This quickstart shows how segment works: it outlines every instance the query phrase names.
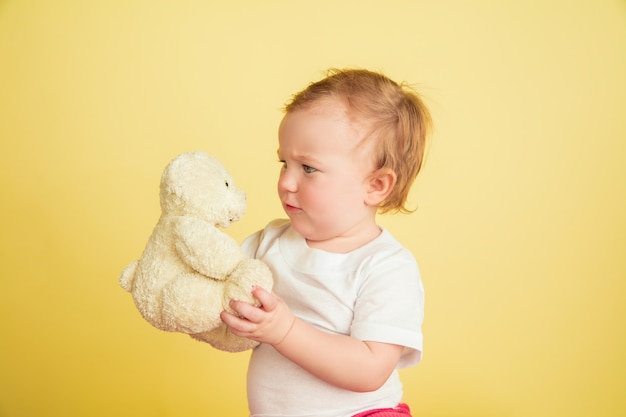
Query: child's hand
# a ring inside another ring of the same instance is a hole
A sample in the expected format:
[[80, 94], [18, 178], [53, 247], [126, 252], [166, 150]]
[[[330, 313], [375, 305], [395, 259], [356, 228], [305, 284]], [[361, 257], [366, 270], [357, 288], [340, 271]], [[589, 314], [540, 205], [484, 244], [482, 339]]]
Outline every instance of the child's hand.
[[233, 334], [259, 342], [273, 345], [279, 353], [320, 379], [335, 386], [352, 391], [360, 392], [373, 391], [381, 387], [387, 380], [396, 367], [404, 349], [401, 345], [370, 341], [363, 341], [348, 335], [327, 333], [301, 320], [296, 319], [283, 300], [273, 293], [268, 292], [260, 287], [256, 287], [251, 293], [262, 305], [258, 307], [239, 301], [232, 301], [229, 306], [242, 317], [225, 312], [221, 312], [221, 318], [229, 327]]
[[244, 302], [236, 301], [230, 301], [230, 307], [243, 317], [238, 317], [225, 311], [221, 313], [221, 318], [226, 325], [228, 325], [233, 334], [263, 343], [276, 345], [283, 341], [291, 329], [296, 319], [284, 301], [276, 295], [267, 291], [261, 287], [255, 287], [252, 292], [253, 296], [261, 303], [261, 307], [256, 307]]

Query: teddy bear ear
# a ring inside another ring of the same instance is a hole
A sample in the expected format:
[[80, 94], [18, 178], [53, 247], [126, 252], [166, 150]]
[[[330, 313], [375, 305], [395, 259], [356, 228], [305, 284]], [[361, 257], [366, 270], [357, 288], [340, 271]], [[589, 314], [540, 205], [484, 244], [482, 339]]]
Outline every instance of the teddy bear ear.
[[175, 183], [170, 182], [166, 182], [164, 185], [164, 190], [168, 195], [180, 197], [183, 193], [183, 187]]
[[161, 191], [170, 194], [179, 194], [180, 190], [176, 185], [176, 181], [173, 181], [174, 173], [173, 175], [174, 168], [172, 164], [171, 164], [166, 167], [167, 168], [163, 171], [161, 179]]
[[[193, 164], [198, 157], [195, 152], [189, 152], [180, 154], [170, 161], [163, 171], [161, 179], [162, 183], [174, 184], [178, 182], [177, 179], [187, 176], [193, 169], [196, 164]], [[172, 188], [173, 193], [179, 194], [180, 190], [177, 191]]]
[[181, 169], [181, 159], [177, 158], [169, 164], [163, 172], [160, 184], [160, 203], [163, 211], [167, 211], [176, 210], [184, 205], [185, 197], [185, 188], [177, 178], [182, 174]]

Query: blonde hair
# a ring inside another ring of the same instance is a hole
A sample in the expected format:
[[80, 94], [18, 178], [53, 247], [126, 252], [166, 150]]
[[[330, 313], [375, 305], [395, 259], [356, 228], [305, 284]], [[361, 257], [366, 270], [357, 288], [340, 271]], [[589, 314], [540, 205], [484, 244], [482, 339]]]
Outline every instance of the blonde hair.
[[329, 69], [324, 79], [313, 83], [292, 97], [285, 107], [287, 113], [306, 107], [322, 98], [329, 97], [337, 97], [345, 102], [349, 112], [362, 117], [371, 125], [370, 137], [375, 137], [374, 158], [378, 169], [387, 168], [396, 174], [396, 182], [390, 194], [378, 206], [379, 213], [396, 212], [408, 213], [414, 211], [407, 208], [406, 203], [410, 189], [422, 166], [423, 162], [427, 137], [432, 127], [432, 121], [429, 111], [418, 94], [405, 83], [398, 84], [383, 74], [361, 69]]

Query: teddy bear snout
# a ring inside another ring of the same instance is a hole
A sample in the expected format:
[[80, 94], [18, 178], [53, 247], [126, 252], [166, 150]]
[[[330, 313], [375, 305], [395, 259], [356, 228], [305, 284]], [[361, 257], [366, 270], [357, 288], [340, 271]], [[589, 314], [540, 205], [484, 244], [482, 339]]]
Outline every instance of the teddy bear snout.
[[231, 223], [236, 222], [240, 220], [242, 216], [242, 213], [236, 212], [232, 212], [230, 213], [229, 222]]

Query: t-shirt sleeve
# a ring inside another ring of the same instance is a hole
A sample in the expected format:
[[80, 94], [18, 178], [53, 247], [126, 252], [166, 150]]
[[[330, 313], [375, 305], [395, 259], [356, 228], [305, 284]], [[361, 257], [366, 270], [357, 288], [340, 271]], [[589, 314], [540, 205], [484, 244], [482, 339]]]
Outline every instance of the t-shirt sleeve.
[[255, 258], [259, 247], [262, 231], [260, 230], [246, 238], [241, 244], [241, 248], [245, 256], [249, 258]]
[[421, 329], [424, 313], [424, 292], [417, 263], [409, 251], [405, 249], [392, 255], [388, 254], [382, 254], [370, 260], [372, 267], [366, 272], [356, 301], [354, 312], [354, 318], [351, 328], [351, 335], [361, 340], [387, 343], [400, 345], [406, 347], [398, 365], [405, 368], [420, 363], [423, 347], [423, 337]]
[[[266, 227], [256, 232], [245, 239], [241, 244], [241, 248], [245, 256], [252, 258], [261, 258], [267, 248], [267, 242], [271, 243], [276, 237], [282, 233], [289, 224], [288, 219], [274, 219], [266, 225]], [[265, 240], [266, 244], [262, 244]]]

